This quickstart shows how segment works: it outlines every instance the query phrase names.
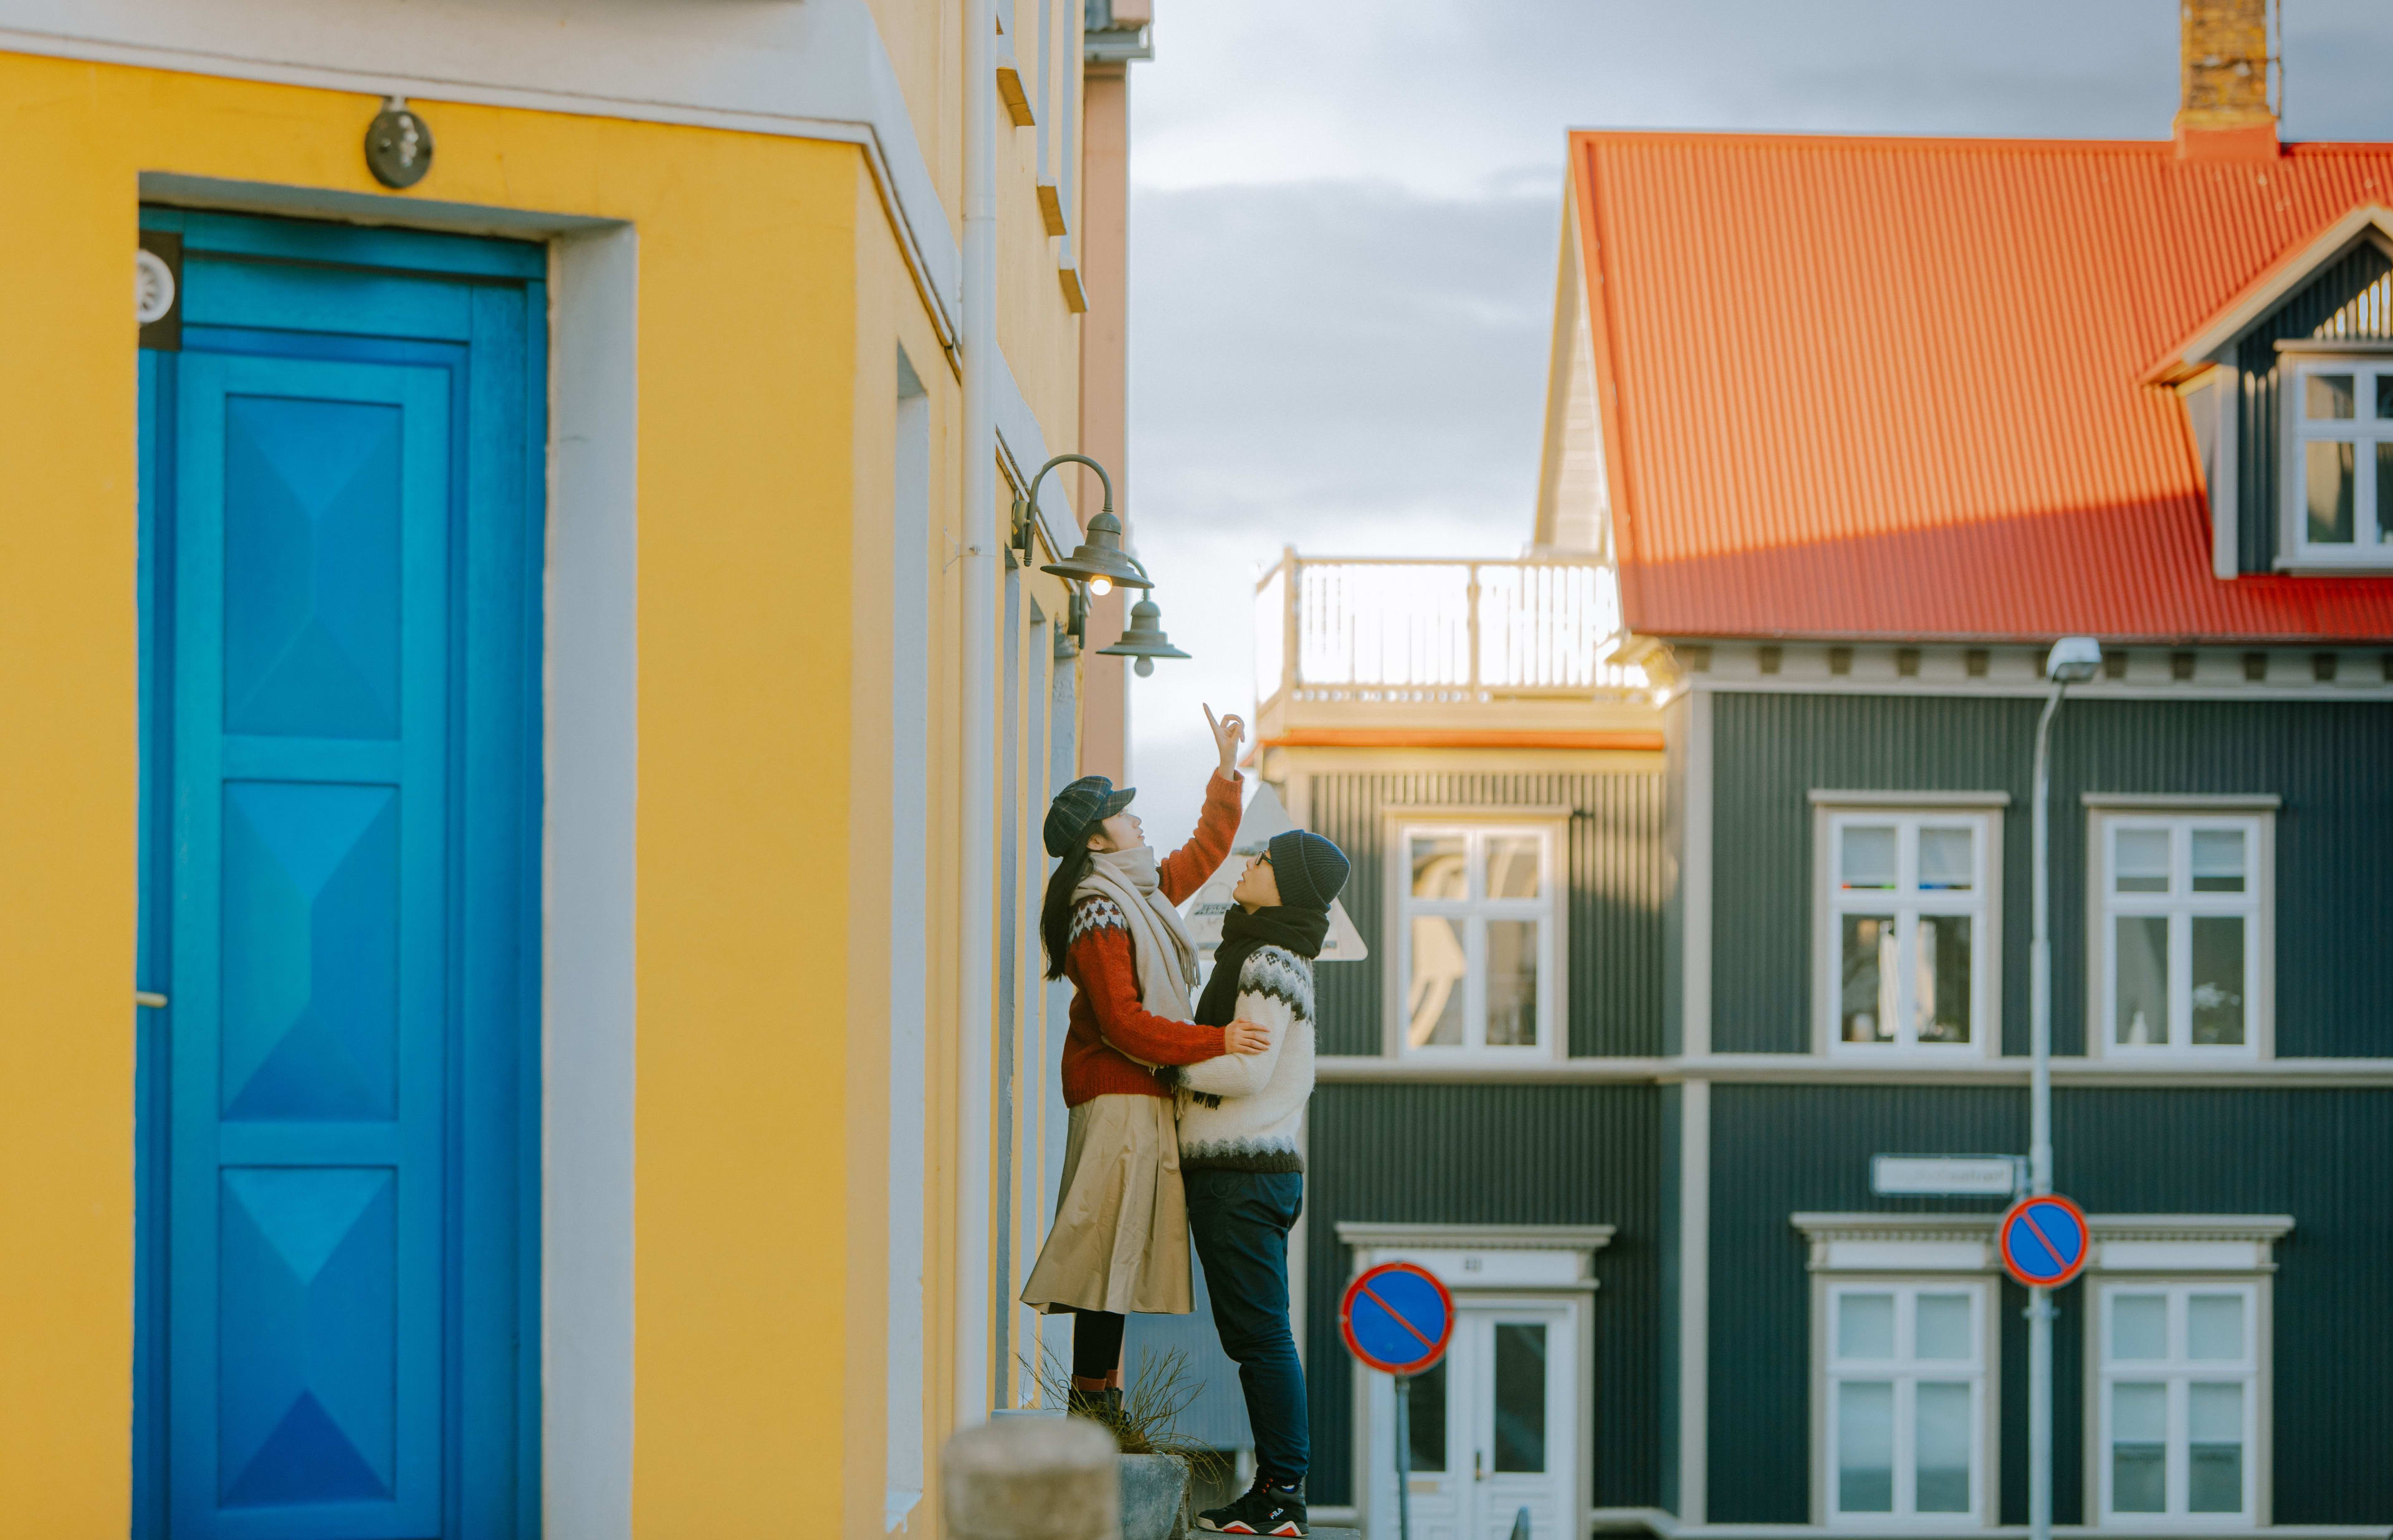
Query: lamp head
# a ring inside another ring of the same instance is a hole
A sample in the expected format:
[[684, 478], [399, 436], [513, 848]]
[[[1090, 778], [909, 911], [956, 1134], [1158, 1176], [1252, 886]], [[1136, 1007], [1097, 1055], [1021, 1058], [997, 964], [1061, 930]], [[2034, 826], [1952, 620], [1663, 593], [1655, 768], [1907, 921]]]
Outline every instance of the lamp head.
[[2099, 642], [2090, 636], [2071, 636], [2059, 639], [2048, 651], [2046, 661], [2046, 675], [2050, 682], [2062, 685], [2082, 684], [2094, 678], [2100, 667], [2102, 656]]
[[1098, 651], [1100, 655], [1129, 657], [1136, 659], [1135, 672], [1142, 676], [1151, 675], [1155, 658], [1185, 659], [1192, 656], [1171, 645], [1159, 624], [1160, 607], [1150, 598], [1144, 597], [1131, 607], [1129, 622], [1118, 642]]
[[1103, 595], [1115, 586], [1146, 589], [1152, 585], [1120, 546], [1122, 529], [1118, 519], [1107, 510], [1090, 519], [1082, 542], [1069, 557], [1043, 567], [1040, 570], [1070, 581], [1089, 583], [1093, 594]]

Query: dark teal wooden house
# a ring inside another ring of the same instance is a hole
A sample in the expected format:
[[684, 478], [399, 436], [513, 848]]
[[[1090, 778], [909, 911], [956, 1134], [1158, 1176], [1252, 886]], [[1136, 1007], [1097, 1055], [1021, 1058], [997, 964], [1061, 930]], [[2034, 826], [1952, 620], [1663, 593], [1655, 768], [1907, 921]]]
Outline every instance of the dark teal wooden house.
[[1294, 814], [1356, 856], [1348, 902], [1374, 959], [1321, 970], [1322, 1082], [1310, 1118], [1302, 1325], [1314, 1392], [1314, 1513], [1394, 1534], [1391, 1396], [1340, 1348], [1335, 1300], [1356, 1268], [1409, 1257], [1445, 1277], [1462, 1312], [1453, 1354], [1414, 1395], [1412, 1533], [1428, 1540], [1633, 1531], [1732, 1538], [2020, 1533], [2027, 1518], [2027, 1325], [1992, 1245], [2007, 1191], [1906, 1195], [1873, 1180], [1876, 1156], [2020, 1155], [2028, 1147], [2032, 751], [2050, 643], [2091, 634], [2103, 660], [2054, 725], [2051, 862], [2057, 1185], [2090, 1216], [2092, 1263], [2057, 1297], [2056, 1519], [2064, 1533], [2360, 1535], [2393, 1526], [2393, 145], [2278, 145], [2272, 123], [2168, 142], [2057, 143], [1619, 134], [1574, 135], [1536, 542], [1523, 563], [1283, 563], [1262, 583], [1262, 768]]

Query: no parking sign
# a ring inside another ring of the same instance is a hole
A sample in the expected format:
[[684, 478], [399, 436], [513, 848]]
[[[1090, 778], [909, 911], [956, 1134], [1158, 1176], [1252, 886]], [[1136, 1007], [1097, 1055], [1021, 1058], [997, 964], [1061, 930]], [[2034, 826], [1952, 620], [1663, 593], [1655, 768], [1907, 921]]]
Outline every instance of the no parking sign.
[[1351, 1283], [1339, 1308], [1340, 1329], [1350, 1351], [1366, 1365], [1401, 1377], [1424, 1373], [1443, 1357], [1456, 1325], [1453, 1300], [1444, 1283], [1416, 1264], [1393, 1261], [1368, 1269]]
[[2021, 1198], [2005, 1213], [1998, 1226], [1999, 1251], [2007, 1272], [2024, 1286], [2052, 1288], [2068, 1284], [2083, 1270], [2090, 1255], [2090, 1232], [2084, 1213], [2072, 1200], [2056, 1194], [2043, 1194]]

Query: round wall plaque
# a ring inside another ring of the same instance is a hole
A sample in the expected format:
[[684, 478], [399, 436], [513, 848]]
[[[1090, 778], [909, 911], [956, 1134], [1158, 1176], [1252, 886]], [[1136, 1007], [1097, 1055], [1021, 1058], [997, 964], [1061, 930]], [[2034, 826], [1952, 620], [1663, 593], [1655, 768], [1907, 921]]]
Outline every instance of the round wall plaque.
[[371, 123], [365, 137], [365, 152], [370, 171], [382, 185], [396, 189], [412, 187], [428, 172], [435, 147], [427, 125], [402, 102], [393, 98]]
[[173, 308], [176, 293], [175, 274], [165, 261], [149, 250], [137, 250], [135, 292], [137, 324], [149, 326], [167, 316]]

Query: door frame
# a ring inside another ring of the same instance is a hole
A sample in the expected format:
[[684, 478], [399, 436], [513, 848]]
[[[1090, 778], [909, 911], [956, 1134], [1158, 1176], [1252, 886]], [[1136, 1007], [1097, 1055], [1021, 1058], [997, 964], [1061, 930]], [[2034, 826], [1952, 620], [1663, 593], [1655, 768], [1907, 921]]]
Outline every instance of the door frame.
[[[537, 1141], [537, 1217], [525, 1240], [538, 1248], [536, 1380], [538, 1476], [521, 1483], [531, 1507], [561, 1533], [629, 1533], [633, 1453], [633, 1330], [637, 687], [637, 242], [635, 227], [617, 219], [144, 172], [137, 189], [142, 204], [370, 225], [391, 229], [538, 239], [547, 249], [546, 413], [543, 522], [535, 545], [540, 632], [531, 649], [539, 703], [537, 1112], [523, 1131]], [[139, 1142], [153, 1137], [146, 1078], [136, 1089]]]
[[[1574, 1491], [1570, 1521], [1574, 1534], [1583, 1532], [1593, 1508], [1594, 1352], [1595, 1254], [1610, 1244], [1617, 1231], [1614, 1225], [1516, 1225], [1442, 1223], [1389, 1223], [1340, 1220], [1334, 1226], [1338, 1238], [1351, 1252], [1353, 1275], [1384, 1262], [1406, 1261], [1422, 1267], [1446, 1285], [1458, 1308], [1530, 1304], [1568, 1309], [1575, 1340]], [[1351, 1454], [1355, 1524], [1370, 1533], [1373, 1483], [1372, 1372], [1350, 1357]]]

